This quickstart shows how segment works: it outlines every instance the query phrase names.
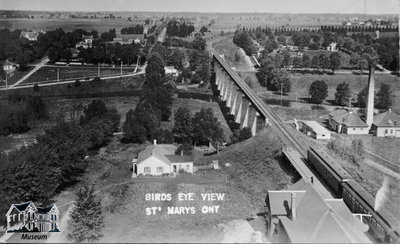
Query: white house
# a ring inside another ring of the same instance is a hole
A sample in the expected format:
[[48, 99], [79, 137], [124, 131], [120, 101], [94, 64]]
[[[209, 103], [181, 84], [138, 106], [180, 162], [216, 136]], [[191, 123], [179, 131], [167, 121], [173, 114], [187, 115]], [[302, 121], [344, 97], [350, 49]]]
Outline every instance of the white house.
[[321, 125], [316, 121], [303, 121], [303, 132], [309, 136], [313, 137], [315, 139], [330, 139], [331, 133], [326, 128]]
[[166, 75], [170, 75], [175, 76], [175, 77], [179, 75], [179, 71], [175, 68], [173, 67], [175, 66], [166, 66], [164, 67], [165, 73]]
[[374, 117], [374, 120], [371, 129], [372, 130], [374, 135], [378, 137], [400, 137], [400, 115], [397, 114], [393, 112], [392, 112], [390, 108], [387, 112], [383, 113], [380, 114]]
[[10, 60], [6, 60], [3, 64], [3, 70], [6, 72], [11, 72], [15, 71], [18, 67], [18, 65], [9, 61]]
[[132, 178], [141, 175], [153, 175], [157, 176], [165, 174], [177, 174], [182, 171], [189, 173], [194, 173], [193, 163], [195, 158], [191, 155], [175, 155], [176, 149], [177, 151], [177, 146], [170, 144], [158, 144], [154, 140], [154, 144], [149, 146], [143, 151], [138, 154], [138, 157], [132, 160], [133, 166], [133, 171]]
[[80, 47], [84, 48], [85, 49], [90, 48], [92, 47], [93, 39], [93, 35], [89, 35], [89, 36], [82, 35], [82, 41], [78, 42], [75, 46], [76, 50], [77, 49]]
[[337, 43], [335, 42], [330, 43], [327, 47], [327, 50], [330, 51], [337, 51], [338, 50], [337, 47]]

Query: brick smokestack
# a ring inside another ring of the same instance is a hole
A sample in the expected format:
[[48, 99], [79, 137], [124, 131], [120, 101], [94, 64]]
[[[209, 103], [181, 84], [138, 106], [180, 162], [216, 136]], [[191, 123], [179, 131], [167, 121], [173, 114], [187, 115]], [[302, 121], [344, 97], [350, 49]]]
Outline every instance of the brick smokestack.
[[374, 77], [375, 73], [375, 69], [374, 65], [371, 65], [369, 69], [368, 88], [368, 93], [366, 109], [366, 123], [369, 127], [370, 128], [373, 122], [374, 101], [375, 81]]

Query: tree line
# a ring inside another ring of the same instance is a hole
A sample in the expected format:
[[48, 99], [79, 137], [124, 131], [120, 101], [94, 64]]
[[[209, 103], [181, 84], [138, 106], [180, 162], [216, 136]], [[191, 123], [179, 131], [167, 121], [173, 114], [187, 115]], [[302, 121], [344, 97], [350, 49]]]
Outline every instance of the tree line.
[[351, 65], [354, 67], [364, 67], [364, 59], [360, 57], [371, 48], [375, 50], [383, 67], [395, 71], [399, 69], [399, 59], [398, 55], [399, 45], [399, 36], [374, 38], [370, 34], [362, 33], [353, 33], [350, 35], [334, 30], [326, 31], [316, 30], [309, 30], [273, 29], [267, 27], [263, 29], [260, 27], [250, 29], [242, 29], [235, 32], [234, 42], [245, 50], [247, 55], [255, 54], [257, 49], [251, 38], [257, 41], [269, 53], [278, 48], [278, 44], [298, 46], [300, 51], [306, 47], [312, 50], [317, 50], [321, 48], [325, 48], [333, 42], [337, 43], [337, 47], [342, 51], [354, 56]]
[[189, 36], [195, 29], [195, 28], [192, 24], [188, 23], [185, 21], [178, 20], [174, 18], [170, 20], [167, 25], [167, 32], [166, 32], [168, 36], [173, 37], [171, 36], [185, 37]]
[[121, 29], [121, 34], [143, 34], [144, 29], [143, 25], [135, 25], [137, 26], [126, 27]]
[[6, 136], [10, 134], [17, 134], [27, 132], [30, 128], [30, 123], [34, 121], [46, 119], [48, 117], [46, 105], [40, 96], [23, 96], [16, 93], [12, 93], [14, 94], [9, 95], [7, 101], [0, 101], [0, 135]]
[[[69, 122], [59, 121], [53, 126], [45, 130], [44, 134], [37, 137], [37, 143], [13, 151], [8, 155], [0, 154], [0, 172], [2, 176], [0, 179], [0, 192], [2, 197], [0, 200], [0, 208], [2, 212], [6, 212], [10, 205], [14, 203], [29, 201], [37, 202], [41, 205], [49, 204], [54, 196], [61, 190], [70, 185], [75, 183], [86, 168], [88, 163], [84, 158], [89, 152], [99, 148], [108, 142], [112, 135], [119, 125], [120, 117], [115, 109], [111, 109], [106, 107], [105, 103], [100, 100], [95, 100], [85, 108], [80, 119]], [[5, 224], [5, 219], [0, 223]]]
[[[388, 109], [392, 107], [393, 101], [393, 95], [390, 84], [381, 83], [379, 91], [375, 95], [374, 106], [379, 109]], [[309, 89], [309, 93], [311, 101], [317, 104], [323, 103], [328, 96], [328, 86], [326, 81], [322, 80], [316, 80], [310, 85]], [[353, 102], [352, 97], [352, 91], [350, 87], [349, 83], [343, 82], [337, 85], [335, 95], [334, 104], [340, 106], [346, 106], [350, 107]], [[368, 92], [368, 87], [366, 87], [360, 91], [357, 96], [357, 104], [361, 109], [366, 107]]]

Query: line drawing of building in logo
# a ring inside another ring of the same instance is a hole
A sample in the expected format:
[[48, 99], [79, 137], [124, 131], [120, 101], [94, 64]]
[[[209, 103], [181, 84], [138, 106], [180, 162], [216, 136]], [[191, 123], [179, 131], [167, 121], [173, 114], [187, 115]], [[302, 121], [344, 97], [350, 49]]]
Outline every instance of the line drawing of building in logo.
[[55, 204], [53, 204], [47, 207], [36, 207], [32, 201], [19, 204], [12, 204], [8, 211], [6, 215], [7, 221], [7, 233], [16, 232], [60, 232], [59, 227], [59, 211]]

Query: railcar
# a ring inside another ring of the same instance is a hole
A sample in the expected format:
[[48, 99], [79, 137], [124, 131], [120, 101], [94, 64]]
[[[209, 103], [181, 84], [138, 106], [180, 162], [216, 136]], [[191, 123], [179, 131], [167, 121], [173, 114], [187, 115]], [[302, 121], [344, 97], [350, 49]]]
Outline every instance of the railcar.
[[311, 165], [317, 172], [319, 175], [330, 188], [333, 193], [336, 197], [341, 198], [343, 189], [341, 183], [352, 179], [353, 178], [325, 152], [317, 147], [311, 147], [308, 151], [308, 161]]
[[321, 149], [317, 147], [311, 147], [307, 153], [308, 160], [311, 165], [317, 172], [323, 180], [331, 189], [337, 198], [343, 198], [343, 200], [353, 214], [365, 214], [363, 220], [370, 227], [370, 231], [380, 240], [384, 242], [397, 242], [400, 240], [400, 236], [398, 230], [399, 226], [392, 224], [398, 222], [391, 213], [384, 209], [377, 211], [374, 210], [375, 199], [358, 183], [335, 161], [326, 153]]
[[363, 218], [364, 222], [369, 225], [372, 232], [379, 239], [384, 242], [398, 242], [400, 239], [399, 233], [394, 229], [398, 229], [391, 223], [395, 223], [398, 221], [385, 209], [377, 211], [374, 210], [375, 200], [360, 184], [353, 180], [351, 180], [346, 182], [342, 183], [343, 187], [343, 200], [348, 207], [352, 213], [359, 214], [366, 214], [367, 216]]

